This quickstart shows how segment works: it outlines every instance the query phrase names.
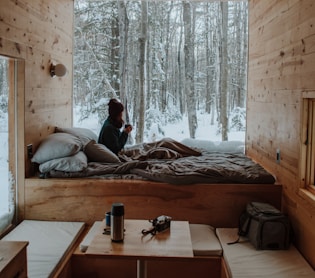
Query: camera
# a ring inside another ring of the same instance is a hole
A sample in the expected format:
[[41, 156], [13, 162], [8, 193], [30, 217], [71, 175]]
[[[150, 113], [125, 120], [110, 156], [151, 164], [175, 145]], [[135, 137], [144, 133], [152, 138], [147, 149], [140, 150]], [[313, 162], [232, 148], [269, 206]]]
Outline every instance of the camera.
[[155, 229], [156, 232], [161, 232], [170, 228], [171, 218], [171, 217], [163, 215], [162, 215], [152, 220], [152, 224]]
[[171, 221], [171, 217], [169, 216], [162, 215], [152, 220], [150, 220], [148, 221], [152, 223], [152, 228], [148, 230], [144, 229], [142, 230], [142, 234], [145, 235], [150, 234], [154, 235], [158, 232], [161, 232], [166, 230], [170, 228]]

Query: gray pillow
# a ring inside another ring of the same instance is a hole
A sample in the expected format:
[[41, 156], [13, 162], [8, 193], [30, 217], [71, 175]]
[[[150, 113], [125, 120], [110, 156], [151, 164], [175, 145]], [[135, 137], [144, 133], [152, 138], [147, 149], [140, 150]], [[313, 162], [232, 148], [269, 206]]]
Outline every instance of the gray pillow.
[[39, 168], [40, 172], [44, 173], [48, 172], [52, 170], [62, 171], [69, 172], [78, 172], [83, 170], [88, 167], [87, 166], [87, 158], [83, 151], [81, 151], [75, 154], [76, 155], [61, 158], [53, 159], [45, 162], [39, 165]]
[[104, 145], [103, 144], [99, 144], [92, 140], [86, 145], [85, 145], [83, 150], [87, 156], [89, 161], [94, 162], [114, 163], [120, 163], [120, 161], [117, 155], [115, 154]]
[[65, 157], [73, 155], [79, 152], [82, 147], [82, 144], [79, 138], [67, 133], [53, 133], [44, 138], [37, 149], [31, 161], [40, 164], [53, 159]]
[[88, 129], [84, 128], [74, 127], [70, 128], [66, 128], [56, 127], [55, 130], [56, 133], [62, 132], [64, 133], [68, 133], [79, 138], [82, 144], [83, 146], [92, 140], [98, 141], [98, 138], [96, 134], [92, 131]]

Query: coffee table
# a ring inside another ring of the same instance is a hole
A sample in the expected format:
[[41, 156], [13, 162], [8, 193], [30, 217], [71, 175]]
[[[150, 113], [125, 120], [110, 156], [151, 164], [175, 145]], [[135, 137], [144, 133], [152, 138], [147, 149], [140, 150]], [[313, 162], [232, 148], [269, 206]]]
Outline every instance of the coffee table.
[[153, 225], [147, 220], [137, 220], [125, 219], [124, 222], [125, 232], [124, 241], [120, 243], [114, 242], [111, 241], [110, 235], [104, 235], [103, 232], [105, 225], [101, 227], [99, 233], [96, 234], [86, 252], [87, 256], [110, 258], [116, 259], [114, 258], [137, 259], [137, 278], [143, 278], [147, 277], [146, 264], [147, 260], [190, 258], [194, 257], [193, 252], [188, 221], [171, 221], [171, 228], [153, 236], [150, 234], [144, 235], [140, 232], [144, 229], [149, 229]]

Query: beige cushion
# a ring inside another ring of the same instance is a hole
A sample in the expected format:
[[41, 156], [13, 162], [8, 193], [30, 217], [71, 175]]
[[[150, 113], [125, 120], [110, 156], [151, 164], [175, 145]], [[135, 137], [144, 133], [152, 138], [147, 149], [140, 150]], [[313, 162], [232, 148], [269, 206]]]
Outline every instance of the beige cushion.
[[222, 254], [222, 248], [220, 243], [215, 233], [215, 229], [212, 226], [203, 224], [189, 224], [190, 230], [193, 249], [194, 255], [197, 256], [221, 256]]
[[83, 252], [85, 252], [94, 238], [99, 232], [102, 228], [103, 225], [104, 227], [104, 223], [101, 221], [95, 221], [90, 229], [80, 244], [80, 250]]
[[48, 221], [24, 220], [1, 240], [10, 241], [29, 241], [29, 245], [27, 247], [27, 265], [28, 277], [33, 278], [52, 277], [51, 273], [55, 271], [58, 265], [63, 261], [64, 257], [81, 233], [85, 226], [83, 222]]
[[120, 161], [117, 155], [115, 154], [104, 145], [102, 144], [98, 144], [93, 140], [84, 146], [83, 150], [87, 156], [89, 161], [92, 162], [112, 163], [120, 163]]
[[311, 267], [293, 245], [290, 246], [289, 250], [256, 250], [250, 242], [244, 238], [241, 238], [241, 242], [235, 244], [229, 245], [227, 243], [235, 241], [238, 237], [237, 233], [239, 229], [235, 228], [219, 228], [215, 230], [221, 243], [223, 250], [223, 254], [230, 276], [234, 278], [270, 277], [275, 278], [292, 278], [303, 277], [308, 278], [315, 277], [315, 273]]

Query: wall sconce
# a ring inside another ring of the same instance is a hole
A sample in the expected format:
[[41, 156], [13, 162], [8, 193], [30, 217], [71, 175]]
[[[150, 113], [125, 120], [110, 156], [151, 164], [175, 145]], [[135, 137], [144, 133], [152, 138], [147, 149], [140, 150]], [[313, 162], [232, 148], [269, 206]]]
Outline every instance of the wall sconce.
[[60, 77], [64, 76], [67, 72], [67, 71], [66, 67], [62, 64], [58, 64], [56, 65], [51, 64], [50, 69], [50, 73], [51, 77], [55, 77], [56, 76]]

